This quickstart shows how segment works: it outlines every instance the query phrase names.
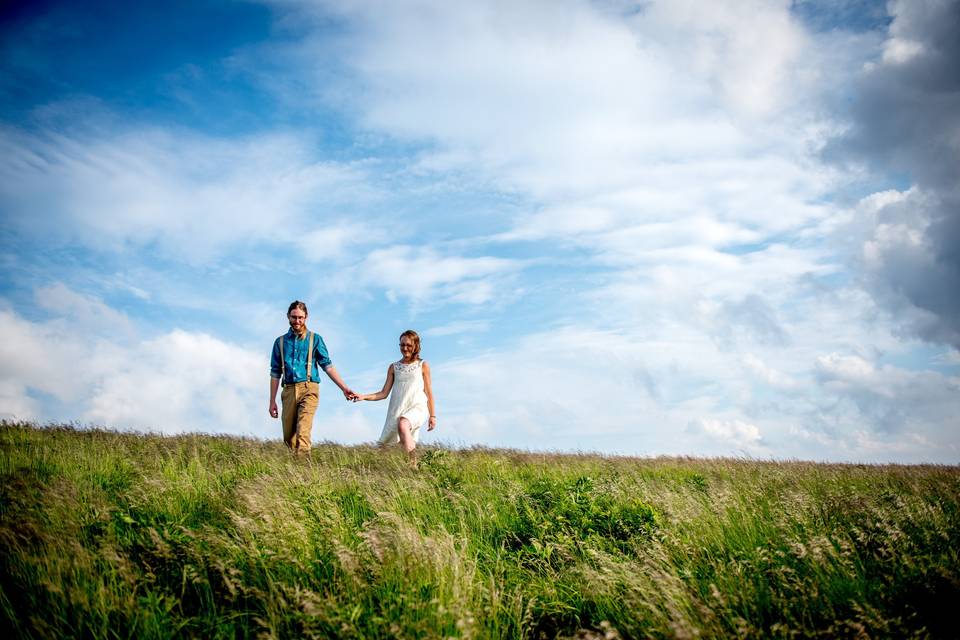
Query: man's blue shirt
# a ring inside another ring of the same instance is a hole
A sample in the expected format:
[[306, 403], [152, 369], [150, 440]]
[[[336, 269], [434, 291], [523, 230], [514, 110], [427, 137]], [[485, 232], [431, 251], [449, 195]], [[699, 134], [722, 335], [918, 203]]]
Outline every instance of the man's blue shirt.
[[[307, 355], [310, 331], [306, 332], [302, 339], [291, 330], [276, 339], [273, 346], [271, 361], [271, 377], [280, 378], [283, 370], [283, 384], [291, 384], [307, 381], [306, 373]], [[322, 337], [314, 332], [313, 355], [311, 381], [319, 382], [319, 368], [326, 370], [332, 363]], [[280, 343], [283, 339], [283, 352], [284, 366], [281, 368], [281, 352]]]

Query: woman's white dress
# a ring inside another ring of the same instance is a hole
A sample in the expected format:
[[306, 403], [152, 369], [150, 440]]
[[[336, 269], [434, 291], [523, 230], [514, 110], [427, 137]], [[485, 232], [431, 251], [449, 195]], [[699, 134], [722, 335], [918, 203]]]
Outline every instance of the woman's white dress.
[[412, 438], [417, 442], [420, 427], [424, 425], [429, 417], [422, 370], [422, 359], [409, 364], [405, 364], [399, 361], [392, 364], [394, 377], [394, 381], [390, 394], [388, 410], [383, 429], [379, 439], [380, 444], [395, 444], [399, 442], [398, 421], [401, 417], [405, 418], [410, 422]]

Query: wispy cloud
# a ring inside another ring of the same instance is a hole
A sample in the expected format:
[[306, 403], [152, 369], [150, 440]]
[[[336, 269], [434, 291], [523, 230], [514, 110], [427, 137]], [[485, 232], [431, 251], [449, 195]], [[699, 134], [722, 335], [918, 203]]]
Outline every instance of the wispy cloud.
[[466, 257], [456, 255], [445, 256], [429, 248], [420, 248], [403, 245], [398, 245], [374, 250], [355, 268], [361, 282], [383, 290], [392, 302], [404, 297], [416, 305], [452, 302], [467, 304], [481, 304], [491, 301], [495, 295], [502, 295], [502, 290], [510, 275], [518, 270], [523, 264], [519, 261], [488, 256]]
[[422, 332], [427, 336], [446, 336], [457, 335], [467, 333], [482, 333], [487, 331], [490, 327], [490, 322], [482, 320], [469, 320], [453, 322], [444, 325], [432, 327]]
[[30, 134], [8, 129], [1, 133], [0, 191], [9, 224], [32, 234], [44, 230], [54, 242], [78, 241], [89, 247], [111, 251], [156, 246], [165, 254], [197, 265], [237, 248], [269, 244], [293, 244], [317, 225], [334, 220], [356, 200], [369, 200], [376, 195], [366, 182], [363, 166], [317, 160], [303, 140], [289, 134], [256, 135], [236, 140], [216, 139], [192, 132], [127, 127], [120, 132], [92, 126], [76, 133], [47, 132]]
[[858, 355], [828, 354], [817, 359], [815, 370], [818, 382], [834, 396], [853, 405], [860, 420], [880, 432], [893, 432], [935, 428], [940, 436], [951, 435], [956, 426], [956, 418], [960, 393], [960, 376], [948, 376], [932, 371], [911, 371], [890, 365], [879, 365]]
[[762, 445], [761, 431], [756, 425], [736, 419], [729, 420], [711, 419], [702, 419], [690, 423], [687, 428], [693, 434], [703, 434], [720, 442], [729, 447], [734, 451], [746, 452], [752, 454], [764, 454], [770, 451]]
[[474, 3], [467, 7], [438, 2], [422, 2], [402, 8], [380, 3], [326, 3], [302, 6], [303, 11], [333, 12], [351, 25], [353, 36], [342, 49], [343, 62], [357, 73], [345, 79], [352, 104], [367, 127], [409, 140], [434, 144], [449, 170], [451, 160], [488, 173], [504, 188], [517, 188], [550, 202], [582, 197], [639, 184], [656, 185], [686, 173], [686, 186], [715, 184], [711, 172], [726, 171], [729, 182], [764, 188], [764, 178], [782, 178], [782, 159], [805, 141], [793, 125], [789, 135], [771, 121], [795, 104], [790, 91], [802, 91], [816, 80], [799, 62], [814, 45], [783, 3], [715, 4], [707, 11], [698, 3], [653, 3], [625, 16], [588, 3], [568, 1], [560, 8], [554, 3]]

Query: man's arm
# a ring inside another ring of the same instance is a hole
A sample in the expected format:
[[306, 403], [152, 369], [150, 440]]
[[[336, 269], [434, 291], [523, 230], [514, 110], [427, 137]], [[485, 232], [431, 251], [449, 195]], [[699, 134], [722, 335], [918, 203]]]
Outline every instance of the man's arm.
[[341, 390], [347, 400], [353, 400], [357, 395], [348, 387], [341, 378], [334, 365], [331, 364], [323, 368], [327, 375]]
[[269, 415], [273, 418], [277, 418], [279, 414], [276, 400], [276, 396], [280, 381], [280, 378], [271, 377], [270, 382]]
[[357, 396], [343, 381], [340, 377], [329, 356], [329, 353], [321, 336], [314, 334], [317, 339], [315, 346], [315, 360], [317, 364], [341, 390], [347, 400], [354, 400]]
[[280, 342], [284, 339], [282, 336], [275, 340], [271, 353], [270, 378], [271, 376], [270, 389], [269, 406], [268, 411], [270, 416], [274, 418], [278, 418], [278, 411], [276, 401], [276, 396], [280, 381], [280, 377], [283, 370], [283, 364], [281, 360], [282, 355]]

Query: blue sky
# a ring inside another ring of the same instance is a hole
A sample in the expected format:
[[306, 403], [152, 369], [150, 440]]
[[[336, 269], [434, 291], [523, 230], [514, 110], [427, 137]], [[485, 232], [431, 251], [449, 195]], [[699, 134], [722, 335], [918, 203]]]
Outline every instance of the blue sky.
[[[425, 442], [627, 454], [728, 455], [851, 461], [960, 462], [960, 146], [956, 2], [652, 2], [580, 1], [467, 2], [269, 2], [111, 3], [41, 2], [3, 8], [0, 41], [0, 415], [10, 420], [67, 421], [122, 429], [219, 432], [279, 439], [280, 427], [267, 416], [268, 352], [293, 298], [309, 303], [309, 327], [323, 335], [342, 377], [359, 392], [378, 390], [402, 330], [418, 329], [434, 373], [440, 426]], [[384, 403], [349, 404], [326, 382], [314, 437], [345, 443], [370, 442], [380, 433]]]

